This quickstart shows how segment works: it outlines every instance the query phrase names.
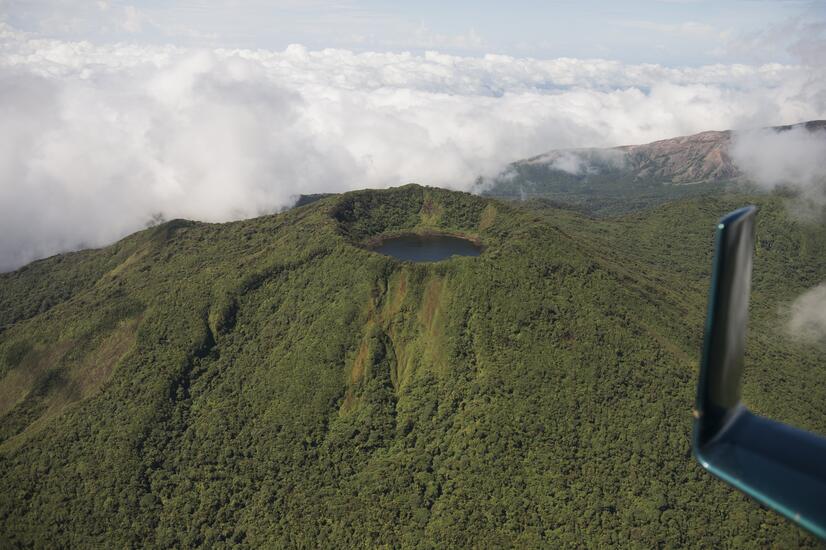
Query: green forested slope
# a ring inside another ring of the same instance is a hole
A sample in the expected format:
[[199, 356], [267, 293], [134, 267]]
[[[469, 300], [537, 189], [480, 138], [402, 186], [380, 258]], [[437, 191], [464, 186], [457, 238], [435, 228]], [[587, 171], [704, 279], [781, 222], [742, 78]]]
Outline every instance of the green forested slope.
[[[814, 539], [702, 472], [690, 456], [691, 415], [715, 220], [745, 198], [723, 196], [685, 201], [617, 220], [594, 221], [562, 209], [523, 209], [474, 196], [415, 186], [327, 197], [280, 215], [221, 225], [176, 221], [136, 234], [108, 248], [51, 258], [0, 279], [0, 546], [293, 546], [318, 547], [573, 546], [812, 547]], [[746, 398], [756, 410], [825, 434], [823, 352], [781, 338], [779, 306], [826, 277], [823, 231], [791, 222], [777, 199], [761, 198]], [[486, 248], [482, 256], [428, 264], [402, 263], [361, 247], [379, 234], [433, 229], [479, 238]]]
[[635, 211], [643, 211], [662, 204], [677, 200], [724, 193], [729, 188], [745, 186], [740, 182], [723, 181], [677, 184], [654, 178], [637, 179], [630, 175], [612, 171], [594, 176], [587, 177], [570, 175], [540, 164], [513, 165], [513, 171], [506, 177], [497, 179], [483, 189], [483, 195], [508, 200], [544, 200], [557, 202], [596, 216], [616, 216]]

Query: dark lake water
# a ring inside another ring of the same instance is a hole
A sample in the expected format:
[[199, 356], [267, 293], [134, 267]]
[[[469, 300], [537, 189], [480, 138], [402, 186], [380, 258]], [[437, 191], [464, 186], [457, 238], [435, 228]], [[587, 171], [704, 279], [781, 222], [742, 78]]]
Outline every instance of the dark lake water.
[[418, 262], [432, 262], [446, 259], [454, 255], [469, 256], [478, 256], [481, 252], [481, 247], [466, 239], [443, 235], [406, 235], [388, 239], [373, 250], [402, 260]]

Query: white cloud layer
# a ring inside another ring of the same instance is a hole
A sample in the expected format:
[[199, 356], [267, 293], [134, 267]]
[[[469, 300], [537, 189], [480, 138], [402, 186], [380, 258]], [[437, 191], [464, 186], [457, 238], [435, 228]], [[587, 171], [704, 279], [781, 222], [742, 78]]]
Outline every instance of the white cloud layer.
[[155, 213], [211, 221], [235, 219], [270, 212], [289, 206], [298, 194], [396, 185], [411, 182], [469, 190], [477, 175], [496, 175], [509, 162], [559, 148], [597, 147], [644, 142], [706, 130], [790, 123], [826, 116], [826, 78], [809, 67], [784, 65], [718, 65], [695, 68], [670, 68], [600, 60], [511, 58], [506, 56], [460, 57], [437, 54], [354, 53], [342, 50], [309, 51], [298, 45], [279, 52], [256, 50], [200, 50], [127, 44], [105, 46], [34, 38], [0, 23], [0, 271], [15, 268], [33, 259], [82, 246], [101, 246], [142, 227]]

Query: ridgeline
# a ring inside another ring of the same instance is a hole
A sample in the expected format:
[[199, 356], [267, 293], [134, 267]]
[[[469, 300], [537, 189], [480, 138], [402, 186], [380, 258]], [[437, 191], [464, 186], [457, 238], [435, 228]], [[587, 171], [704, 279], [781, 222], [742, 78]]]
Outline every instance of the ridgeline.
[[[826, 278], [826, 229], [791, 221], [778, 197], [711, 196], [687, 199], [621, 218], [597, 220], [537, 203], [520, 206], [456, 192], [413, 186], [328, 196], [278, 215], [220, 225], [175, 220], [135, 234], [109, 247], [47, 258], [0, 278], [0, 546], [219, 547], [590, 547], [810, 547], [816, 540], [705, 473], [692, 460], [690, 448], [691, 417], [711, 262], [714, 223], [722, 214], [749, 201], [760, 205], [745, 396], [754, 411], [826, 434], [825, 351], [783, 339], [779, 307]], [[366, 244], [383, 235], [433, 231], [465, 236], [483, 244], [483, 254], [432, 263], [406, 263], [372, 252]]]

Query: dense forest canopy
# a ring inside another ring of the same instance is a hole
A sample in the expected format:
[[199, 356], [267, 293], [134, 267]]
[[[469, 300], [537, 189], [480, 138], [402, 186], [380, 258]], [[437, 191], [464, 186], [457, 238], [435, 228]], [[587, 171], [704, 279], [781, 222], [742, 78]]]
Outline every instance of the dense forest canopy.
[[[825, 351], [783, 336], [782, 306], [826, 278], [826, 228], [792, 220], [779, 197], [725, 194], [687, 198], [621, 217], [597, 219], [538, 201], [518, 204], [410, 184], [400, 188], [325, 196], [279, 215], [221, 225], [173, 220], [101, 249], [54, 256], [0, 277], [0, 542], [0, 546], [305, 546], [499, 547], [504, 546], [770, 547], [815, 546], [815, 539], [702, 471], [690, 456], [691, 415], [711, 264], [713, 228], [719, 216], [750, 201], [760, 206], [744, 396], [753, 411], [826, 434]], [[484, 244], [483, 254], [426, 264], [401, 262], [368, 250], [371, 238], [427, 230], [465, 236]]]

